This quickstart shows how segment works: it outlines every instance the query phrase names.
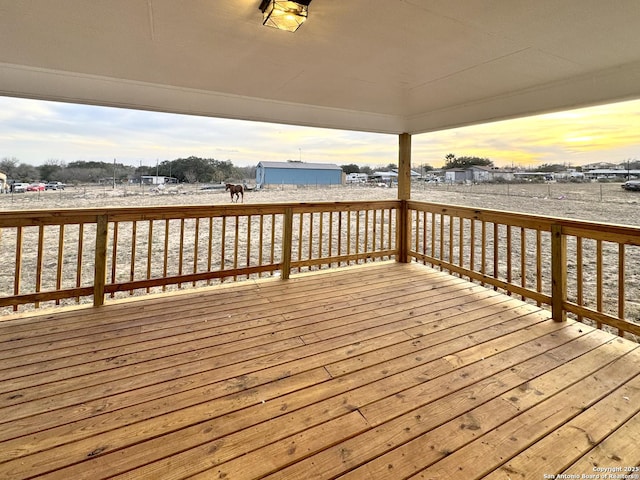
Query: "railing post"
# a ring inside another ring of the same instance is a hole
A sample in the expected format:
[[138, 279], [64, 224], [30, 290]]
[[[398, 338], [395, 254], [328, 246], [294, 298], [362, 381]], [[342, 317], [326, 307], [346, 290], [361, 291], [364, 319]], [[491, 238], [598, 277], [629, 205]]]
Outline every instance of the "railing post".
[[293, 217], [293, 211], [291, 207], [286, 207], [284, 215], [283, 235], [282, 254], [283, 255], [282, 264], [281, 279], [289, 279], [291, 267], [292, 247]]
[[552, 286], [552, 316], [554, 321], [561, 322], [566, 320], [566, 312], [564, 308], [564, 304], [567, 298], [567, 261], [566, 238], [562, 231], [562, 225], [554, 224], [551, 228], [551, 264]]
[[399, 204], [397, 216], [397, 262], [404, 263], [408, 263], [408, 252], [409, 232], [410, 228], [409, 223], [408, 202], [405, 200], [399, 200], [398, 203]]
[[108, 215], [98, 215], [96, 223], [96, 235], [94, 281], [94, 306], [100, 306], [104, 304], [104, 299], [106, 279], [107, 255]]

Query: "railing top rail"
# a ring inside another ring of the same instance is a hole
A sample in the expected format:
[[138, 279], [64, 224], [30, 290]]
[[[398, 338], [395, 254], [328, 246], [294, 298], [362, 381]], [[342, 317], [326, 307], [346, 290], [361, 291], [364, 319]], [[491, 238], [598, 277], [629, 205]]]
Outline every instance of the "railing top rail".
[[389, 208], [396, 208], [400, 203], [396, 200], [380, 200], [378, 201], [318, 202], [259, 203], [224, 205], [190, 205], [135, 207], [113, 207], [73, 208], [61, 210], [46, 209], [36, 210], [20, 210], [0, 212], [0, 227], [52, 225], [95, 222], [98, 217], [106, 215], [110, 221], [155, 220], [180, 218], [215, 217], [242, 215], [265, 215], [283, 213], [287, 208], [291, 208], [294, 212], [323, 211], [343, 211], [364, 209]]

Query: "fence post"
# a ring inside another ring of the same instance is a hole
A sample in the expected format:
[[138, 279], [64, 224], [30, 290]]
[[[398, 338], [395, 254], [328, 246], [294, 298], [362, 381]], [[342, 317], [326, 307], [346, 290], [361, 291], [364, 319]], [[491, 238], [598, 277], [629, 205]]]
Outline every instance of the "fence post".
[[282, 263], [281, 279], [289, 279], [291, 267], [292, 247], [293, 217], [293, 212], [291, 207], [286, 207], [284, 215], [283, 235], [282, 256], [283, 254]]
[[95, 264], [94, 281], [94, 306], [100, 306], [104, 304], [104, 299], [106, 279], [107, 255], [108, 217], [106, 214], [97, 217], [96, 228]]
[[567, 263], [566, 238], [562, 232], [562, 225], [554, 224], [551, 228], [551, 263], [552, 285], [552, 316], [554, 321], [561, 322], [566, 321], [566, 312], [564, 308], [564, 304], [567, 298]]

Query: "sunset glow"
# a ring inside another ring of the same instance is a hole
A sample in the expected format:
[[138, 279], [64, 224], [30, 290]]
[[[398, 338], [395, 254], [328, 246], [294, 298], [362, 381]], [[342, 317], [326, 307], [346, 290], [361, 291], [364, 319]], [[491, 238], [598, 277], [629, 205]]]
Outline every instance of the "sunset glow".
[[[263, 160], [317, 162], [382, 166], [397, 162], [397, 136], [181, 115], [0, 97], [0, 143], [3, 157], [14, 158], [21, 162], [39, 166], [51, 158], [66, 162], [79, 160], [110, 161], [116, 158], [122, 163], [134, 165], [153, 164], [158, 160], [173, 159], [192, 155], [230, 161], [239, 166], [254, 165]], [[640, 157], [640, 100], [620, 103], [416, 135], [412, 139], [412, 161], [414, 165], [428, 164], [436, 168], [442, 166], [447, 154], [488, 158], [498, 166], [534, 167], [546, 163], [577, 165], [600, 162], [619, 163]]]

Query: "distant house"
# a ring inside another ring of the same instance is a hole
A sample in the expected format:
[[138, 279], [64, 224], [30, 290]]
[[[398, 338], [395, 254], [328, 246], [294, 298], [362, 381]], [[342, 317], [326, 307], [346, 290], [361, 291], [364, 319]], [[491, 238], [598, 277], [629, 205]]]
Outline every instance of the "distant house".
[[351, 184], [356, 183], [356, 184], [365, 183], [368, 181], [368, 175], [365, 173], [350, 173], [346, 175], [346, 182], [347, 184]]
[[[371, 177], [374, 182], [385, 183], [389, 185], [398, 184], [398, 169], [393, 169], [389, 171], [377, 171], [372, 173]], [[415, 179], [420, 178], [420, 174], [410, 169], [410, 175], [411, 179]]]
[[445, 182], [450, 183], [464, 183], [468, 182], [477, 183], [493, 181], [500, 179], [509, 181], [514, 179], [514, 173], [510, 170], [504, 170], [488, 167], [475, 165], [465, 169], [459, 168], [447, 170], [445, 172]]
[[380, 183], [384, 183], [390, 186], [397, 183], [397, 179], [398, 175], [395, 171], [376, 171], [371, 175], [371, 179], [375, 182]]
[[459, 168], [450, 169], [445, 171], [445, 183], [463, 183], [467, 181], [472, 181], [472, 172], [465, 169]]
[[343, 172], [341, 168], [334, 164], [305, 163], [299, 162], [270, 162], [266, 161], [258, 163], [256, 170], [256, 184], [261, 186], [278, 185], [336, 185], [343, 184]]
[[140, 177], [142, 185], [161, 185], [173, 183], [177, 183], [177, 179], [172, 177], [160, 176], [143, 175]]

